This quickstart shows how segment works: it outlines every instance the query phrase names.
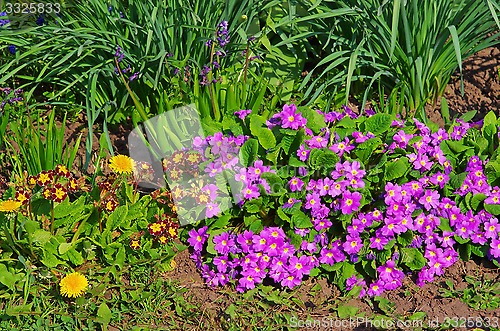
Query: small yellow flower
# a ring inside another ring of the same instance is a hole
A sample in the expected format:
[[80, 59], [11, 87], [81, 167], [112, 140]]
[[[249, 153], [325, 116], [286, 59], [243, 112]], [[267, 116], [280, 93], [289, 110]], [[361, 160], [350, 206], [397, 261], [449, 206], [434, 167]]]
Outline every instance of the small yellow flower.
[[135, 162], [128, 156], [124, 155], [116, 155], [110, 159], [110, 167], [113, 172], [120, 174], [124, 173], [127, 174], [131, 174], [134, 170], [135, 166]]
[[18, 209], [22, 204], [21, 202], [11, 199], [8, 200], [0, 202], [0, 212], [12, 212]]
[[83, 275], [77, 272], [72, 273], [67, 275], [60, 281], [60, 288], [61, 295], [68, 297], [78, 297], [84, 294], [88, 287], [88, 283], [87, 278]]

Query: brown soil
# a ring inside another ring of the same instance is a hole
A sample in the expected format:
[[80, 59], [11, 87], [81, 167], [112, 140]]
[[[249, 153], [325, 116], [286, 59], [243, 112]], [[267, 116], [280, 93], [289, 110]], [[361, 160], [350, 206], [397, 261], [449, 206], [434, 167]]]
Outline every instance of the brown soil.
[[[308, 279], [294, 291], [294, 296], [300, 299], [304, 304], [302, 308], [293, 312], [298, 319], [304, 321], [308, 319], [327, 322], [333, 327], [329, 328], [322, 324], [318, 327], [298, 329], [297, 330], [377, 330], [368, 326], [377, 324], [372, 321], [373, 316], [380, 314], [392, 317], [394, 321], [409, 323], [411, 315], [417, 312], [424, 312], [426, 316], [422, 318], [424, 325], [431, 325], [437, 321], [442, 324], [447, 319], [452, 321], [456, 319], [468, 320], [500, 318], [500, 308], [494, 309], [473, 309], [458, 298], [447, 298], [443, 297], [442, 291], [448, 288], [444, 281], [451, 280], [455, 291], [473, 287], [465, 281], [465, 276], [472, 276], [478, 279], [486, 279], [500, 281], [500, 270], [492, 265], [487, 261], [472, 261], [459, 261], [451, 267], [447, 269], [444, 275], [420, 288], [415, 283], [413, 277], [406, 277], [403, 286], [396, 290], [383, 293], [382, 297], [387, 299], [394, 304], [393, 311], [388, 312], [379, 309], [376, 302], [373, 306], [365, 299], [340, 300], [341, 294], [339, 290], [324, 279]], [[189, 252], [186, 250], [177, 255], [175, 259], [177, 266], [175, 270], [165, 275], [166, 279], [176, 281], [189, 290], [188, 298], [191, 303], [204, 308], [204, 315], [211, 320], [216, 320], [235, 299], [228, 287], [217, 289], [212, 289], [205, 285], [193, 262], [189, 257]], [[335, 313], [335, 308], [339, 304], [358, 307], [356, 315], [359, 322], [353, 322], [353, 327], [336, 328], [335, 323], [341, 320]], [[320, 289], [311, 294], [311, 289], [319, 284]], [[415, 322], [414, 327], [418, 326], [419, 322]], [[414, 328], [398, 328], [404, 330]]]
[[[451, 116], [473, 110], [478, 110], [475, 120], [481, 119], [487, 113], [491, 110], [500, 116], [500, 46], [488, 48], [472, 56], [463, 63], [463, 75], [464, 95], [462, 96], [460, 89], [460, 76], [458, 70], [452, 78], [445, 91], [444, 97], [446, 98]], [[440, 101], [434, 109], [430, 104], [426, 109], [429, 118], [438, 124], [443, 125]]]

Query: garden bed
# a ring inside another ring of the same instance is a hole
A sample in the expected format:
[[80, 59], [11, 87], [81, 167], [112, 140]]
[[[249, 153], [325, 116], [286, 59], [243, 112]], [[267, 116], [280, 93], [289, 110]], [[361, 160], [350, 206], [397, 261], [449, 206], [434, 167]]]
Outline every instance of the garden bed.
[[[368, 1], [356, 2], [356, 10], [347, 2], [309, 4], [303, 0], [285, 5], [264, 0], [215, 7], [203, 1], [191, 8], [173, 3], [89, 0], [88, 4], [75, 4], [59, 14], [18, 17], [0, 11], [0, 133], [0, 298], [0, 329], [205, 330], [349, 330], [500, 330], [500, 50], [498, 29], [497, 4], [473, 0], [475, 11], [446, 1], [425, 3], [426, 11], [399, 1], [378, 5]], [[147, 129], [147, 143], [140, 130]]]

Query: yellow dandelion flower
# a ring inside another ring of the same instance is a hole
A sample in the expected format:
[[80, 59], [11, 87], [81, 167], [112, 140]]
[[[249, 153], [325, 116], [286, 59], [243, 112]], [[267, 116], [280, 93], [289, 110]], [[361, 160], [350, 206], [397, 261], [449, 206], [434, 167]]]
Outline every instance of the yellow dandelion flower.
[[110, 159], [110, 167], [113, 172], [120, 174], [124, 173], [127, 174], [131, 174], [134, 170], [135, 166], [135, 162], [128, 156], [124, 155], [116, 155]]
[[72, 273], [67, 275], [60, 281], [60, 289], [61, 295], [68, 297], [78, 297], [84, 294], [88, 287], [88, 283], [87, 278], [83, 275], [77, 272]]
[[18, 209], [22, 204], [21, 202], [11, 199], [8, 200], [0, 202], [0, 212], [12, 212]]

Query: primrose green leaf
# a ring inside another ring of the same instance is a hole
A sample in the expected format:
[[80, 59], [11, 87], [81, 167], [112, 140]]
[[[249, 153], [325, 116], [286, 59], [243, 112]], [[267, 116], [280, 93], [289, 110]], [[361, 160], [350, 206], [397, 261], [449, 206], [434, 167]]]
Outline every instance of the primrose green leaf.
[[85, 206], [85, 198], [86, 197], [82, 196], [75, 200], [77, 201], [71, 202], [67, 199], [62, 202], [54, 207], [54, 216], [56, 219], [65, 217], [71, 215], [75, 215], [79, 214], [84, 210]]
[[498, 204], [484, 204], [484, 207], [487, 212], [496, 216], [500, 215], [500, 205]]
[[349, 117], [347, 116], [346, 116], [340, 120], [336, 125], [337, 127], [348, 128], [356, 128], [356, 122]]
[[402, 157], [396, 161], [394, 161], [386, 163], [385, 176], [386, 181], [390, 181], [394, 179], [402, 177], [406, 172], [408, 170], [409, 166], [408, 158], [406, 157]]
[[314, 133], [319, 133], [321, 129], [326, 127], [327, 126], [324, 120], [324, 116], [309, 107], [298, 107], [298, 112], [301, 112], [303, 117], [307, 119], [307, 127], [311, 129]]
[[445, 141], [449, 148], [456, 153], [459, 153], [467, 150], [472, 148], [474, 147], [468, 146], [466, 146], [462, 143], [457, 141], [447, 140]]
[[470, 204], [472, 208], [474, 211], [478, 211], [478, 208], [481, 202], [482, 202], [488, 197], [484, 194], [480, 193], [479, 194], [475, 194], [472, 198]]
[[277, 214], [280, 219], [287, 222], [290, 222], [290, 217], [287, 216], [284, 212], [282, 207], [279, 207], [277, 210]]
[[339, 318], [341, 319], [345, 319], [350, 317], [355, 316], [359, 309], [358, 307], [349, 305], [342, 305], [337, 308], [337, 313]]
[[125, 247], [122, 245], [119, 249], [115, 257], [115, 259], [113, 264], [117, 266], [121, 269], [123, 269], [123, 267], [126, 257]]
[[118, 207], [110, 214], [106, 223], [106, 227], [107, 229], [112, 231], [116, 229], [123, 223], [126, 218], [128, 212], [128, 208], [127, 205], [122, 205]]
[[247, 201], [244, 205], [244, 209], [248, 212], [253, 214], [259, 212], [262, 206], [262, 197], [260, 197], [260, 198]]
[[273, 133], [267, 127], [264, 127], [266, 121], [264, 117], [257, 115], [250, 115], [250, 129], [252, 134], [257, 137], [260, 144], [265, 150], [272, 148], [276, 146], [276, 139]]
[[370, 132], [376, 135], [379, 135], [387, 131], [388, 131], [391, 126], [392, 121], [394, 120], [394, 116], [388, 114], [382, 113], [378, 113], [368, 118], [365, 122], [365, 132]]
[[261, 178], [266, 180], [270, 187], [271, 193], [276, 193], [281, 191], [284, 187], [282, 179], [276, 174], [271, 172], [261, 173]]
[[255, 160], [257, 156], [258, 150], [258, 141], [253, 138], [249, 138], [244, 144], [239, 151], [240, 159], [243, 165], [247, 167], [254, 163]]
[[334, 168], [337, 163], [339, 162], [339, 158], [337, 154], [331, 150], [326, 148], [324, 149], [313, 149], [310, 153], [309, 157], [308, 162], [312, 169], [319, 170], [320, 168], [324, 172], [328, 172], [328, 170]]
[[497, 118], [494, 111], [489, 111], [484, 118], [483, 125], [482, 129], [484, 130], [484, 128], [490, 125], [496, 126], [498, 125], [497, 120]]
[[312, 224], [310, 218], [306, 214], [299, 210], [292, 215], [291, 219], [293, 226], [297, 227], [298, 228], [311, 228]]
[[381, 142], [380, 138], [376, 137], [377, 138], [373, 138], [369, 139], [362, 143], [358, 145], [354, 151], [354, 152], [361, 162], [364, 164], [368, 161], [370, 157], [377, 148], [382, 145], [382, 140]]
[[419, 270], [423, 268], [426, 264], [426, 260], [422, 253], [417, 249], [415, 248], [401, 248], [401, 261], [412, 270]]

